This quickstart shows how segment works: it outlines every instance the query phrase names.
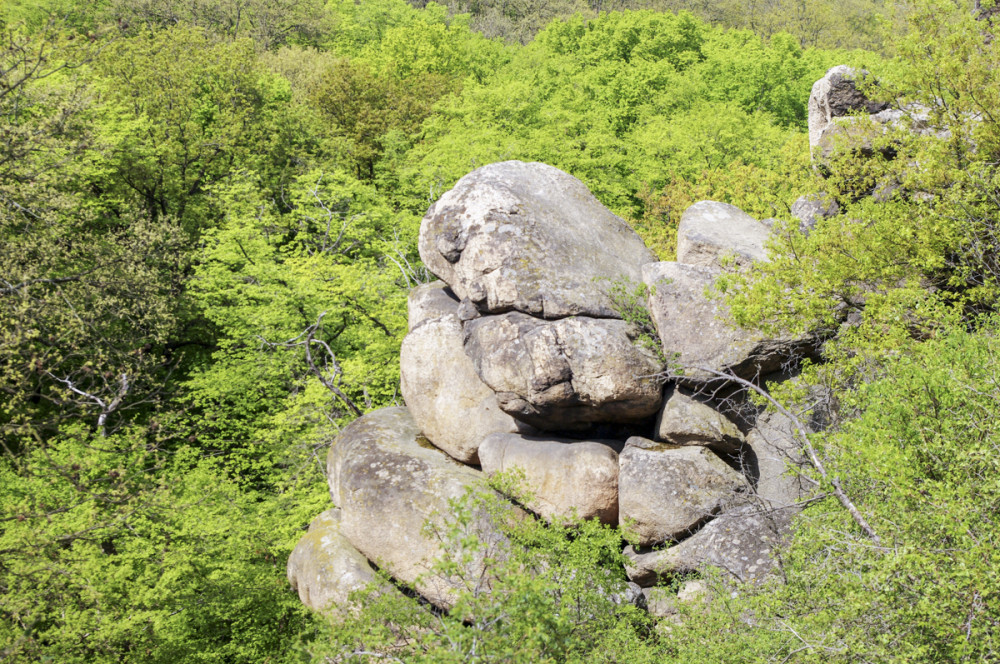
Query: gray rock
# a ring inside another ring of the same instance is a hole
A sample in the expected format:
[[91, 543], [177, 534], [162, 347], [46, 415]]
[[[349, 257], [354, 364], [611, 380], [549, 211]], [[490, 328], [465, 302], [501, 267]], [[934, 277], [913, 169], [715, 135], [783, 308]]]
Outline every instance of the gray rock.
[[800, 230], [805, 234], [811, 232], [819, 220], [837, 215], [841, 209], [835, 199], [823, 193], [799, 197], [792, 205], [790, 209], [792, 216], [800, 221]]
[[[301, 538], [289, 558], [287, 565], [287, 577], [292, 587], [298, 594], [302, 603], [313, 610], [338, 614], [344, 613], [349, 607], [349, 596], [353, 592], [362, 590], [378, 579], [368, 560], [349, 543], [340, 533], [341, 514], [339, 509], [331, 509], [317, 516], [310, 525], [307, 533]], [[396, 592], [390, 584], [379, 583], [379, 592]]]
[[619, 517], [637, 537], [640, 545], [647, 546], [685, 537], [714, 515], [744, 496], [749, 487], [744, 477], [731, 468], [709, 449], [702, 447], [687, 447], [658, 443], [638, 437], [631, 437], [619, 457]]
[[829, 156], [831, 136], [836, 133], [836, 118], [843, 118], [858, 112], [870, 115], [877, 114], [888, 109], [888, 104], [871, 101], [857, 87], [855, 82], [858, 77], [866, 77], [866, 72], [857, 72], [844, 64], [828, 69], [824, 77], [814, 83], [808, 102], [808, 122], [810, 146], [814, 159], [824, 159]]
[[500, 408], [495, 394], [480, 378], [463, 348], [463, 330], [457, 315], [458, 302], [451, 300], [451, 311], [419, 325], [403, 339], [400, 356], [401, 390], [404, 400], [420, 430], [433, 444], [464, 463], [479, 464], [477, 450], [485, 437], [496, 432], [531, 432], [531, 427], [516, 420]]
[[549, 522], [568, 522], [573, 515], [585, 519], [597, 518], [604, 523], [616, 525], [618, 521], [618, 455], [608, 441], [586, 441], [533, 437], [510, 434], [493, 434], [484, 440], [480, 450], [483, 471], [488, 475], [518, 469], [524, 473], [524, 488], [529, 494], [528, 507]]
[[740, 448], [744, 440], [744, 436], [735, 423], [716, 409], [707, 404], [697, 400], [687, 391], [682, 388], [669, 387], [665, 396], [664, 403], [656, 424], [656, 438], [676, 445], [695, 445], [706, 446], [720, 453], [734, 453]]
[[412, 331], [425, 321], [437, 319], [443, 316], [455, 314], [459, 301], [449, 287], [442, 281], [438, 280], [426, 284], [422, 284], [412, 289], [408, 295], [408, 330]]
[[788, 335], [778, 338], [769, 338], [757, 331], [738, 328], [732, 320], [728, 308], [720, 298], [707, 298], [706, 293], [718, 273], [707, 268], [671, 262], [661, 262], [643, 266], [643, 280], [650, 289], [648, 308], [666, 355], [677, 354], [676, 362], [685, 368], [682, 384], [698, 387], [714, 375], [697, 367], [722, 372], [731, 371], [741, 378], [750, 379], [782, 369], [789, 361], [815, 352], [816, 340], [808, 335]]
[[708, 588], [704, 581], [696, 579], [692, 579], [683, 582], [676, 592], [666, 587], [653, 587], [643, 588], [642, 592], [646, 600], [647, 611], [656, 618], [679, 618], [680, 606], [684, 604], [692, 604], [705, 601], [708, 593]]
[[676, 574], [698, 572], [709, 566], [720, 569], [736, 580], [743, 582], [761, 582], [771, 572], [775, 563], [773, 552], [784, 541], [793, 513], [787, 510], [767, 511], [757, 506], [745, 505], [717, 517], [692, 536], [676, 545], [662, 550], [638, 550], [629, 545], [625, 550], [626, 571], [630, 579], [644, 587], [655, 585], [660, 580]]
[[757, 261], [766, 261], [766, 242], [770, 233], [767, 227], [735, 206], [715, 201], [701, 201], [692, 205], [682, 214], [677, 233], [677, 262], [712, 268], [720, 267], [728, 257], [742, 267], [746, 267]]
[[591, 318], [580, 316], [548, 321], [515, 312], [496, 316], [486, 316], [467, 323], [465, 348], [482, 380], [496, 393], [501, 409], [541, 430], [571, 430], [585, 428], [591, 422], [636, 422], [655, 415], [660, 404], [662, 390], [657, 380], [649, 377], [663, 368], [651, 352], [634, 344], [635, 327], [621, 320]]
[[776, 412], [767, 412], [762, 415], [747, 436], [747, 442], [750, 451], [747, 455], [747, 474], [754, 480], [756, 497], [764, 507], [770, 509], [797, 508], [814, 492], [814, 485], [803, 476], [807, 463], [798, 441], [794, 424], [788, 417]]
[[677, 602], [677, 594], [667, 587], [653, 586], [642, 589], [648, 613], [657, 618], [663, 618], [674, 619], [679, 613]]
[[641, 264], [657, 260], [627, 223], [606, 209], [579, 180], [546, 164], [510, 161], [484, 166], [467, 175], [430, 208], [421, 225], [419, 244], [420, 256], [431, 271], [449, 284], [460, 299], [469, 298], [484, 313], [500, 313], [514, 310], [549, 319], [581, 314], [599, 317], [620, 317], [607, 293], [609, 281], [639, 281]]
[[451, 513], [450, 501], [461, 498], [469, 489], [480, 486], [482, 473], [456, 462], [427, 442], [405, 408], [386, 408], [365, 415], [345, 428], [330, 449], [327, 462], [328, 478], [334, 502], [342, 508], [341, 533], [364, 555], [398, 580], [413, 587], [435, 606], [446, 609], [453, 605], [459, 593], [471, 583], [486, 591], [491, 583], [483, 558], [486, 553], [497, 548], [504, 539], [488, 516], [477, 514], [469, 528], [484, 548], [461, 568], [458, 577], [444, 576], [434, 571], [435, 563], [453, 552], [443, 541], [428, 534], [425, 525], [440, 524], [442, 518]]

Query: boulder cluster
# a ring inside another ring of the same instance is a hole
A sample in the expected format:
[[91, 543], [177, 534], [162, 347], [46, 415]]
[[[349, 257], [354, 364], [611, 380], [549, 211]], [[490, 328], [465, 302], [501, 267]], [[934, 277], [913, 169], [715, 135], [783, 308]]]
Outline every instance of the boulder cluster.
[[[406, 406], [370, 412], [344, 429], [330, 447], [327, 470], [333, 509], [318, 516], [288, 562], [288, 577], [306, 605], [322, 611], [346, 607], [349, 593], [375, 580], [374, 565], [442, 609], [448, 609], [471, 578], [489, 586], [480, 560], [464, 560], [465, 570], [446, 577], [432, 571], [447, 549], [432, 526], [466, 490], [494, 473], [516, 470], [523, 479], [522, 507], [560, 528], [578, 517], [626, 526], [637, 544], [626, 548], [628, 578], [648, 596], [660, 580], [712, 565], [742, 581], [761, 579], [771, 567], [770, 554], [807, 492], [795, 467], [802, 462], [791, 421], [755, 407], [734, 390], [733, 377], [752, 380], [787, 371], [816, 341], [807, 337], [774, 338], [735, 327], [724, 303], [710, 296], [708, 288], [722, 269], [742, 269], [765, 259], [769, 227], [731, 205], [703, 200], [686, 210], [680, 223], [676, 262], [659, 262], [629, 225], [605, 208], [579, 180], [549, 165], [511, 161], [485, 166], [465, 176], [430, 209], [422, 222], [419, 245], [422, 262], [441, 280], [416, 287], [409, 296], [409, 330], [401, 349], [401, 390]], [[472, 526], [487, 550], [504, 536], [488, 515], [475, 515]], [[650, 313], [648, 326], [636, 319], [630, 297]]]

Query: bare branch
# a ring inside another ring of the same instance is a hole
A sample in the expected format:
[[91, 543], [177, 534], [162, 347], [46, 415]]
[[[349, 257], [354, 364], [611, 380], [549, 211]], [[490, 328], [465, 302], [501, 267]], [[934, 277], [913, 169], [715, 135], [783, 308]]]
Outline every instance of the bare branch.
[[105, 401], [96, 395], [84, 391], [78, 388], [67, 378], [60, 378], [47, 371], [45, 373], [50, 377], [66, 386], [72, 392], [90, 400], [100, 407], [101, 411], [98, 418], [97, 425], [101, 437], [107, 437], [107, 432], [106, 427], [107, 417], [118, 409], [130, 389], [130, 386], [127, 374], [120, 375], [120, 386], [113, 400], [109, 403], [105, 403]]
[[[305, 354], [305, 358], [311, 372], [316, 375], [322, 384], [338, 398], [357, 416], [363, 415], [361, 410], [337, 385], [335, 380], [343, 373], [332, 349], [324, 340], [315, 338], [316, 333], [320, 328], [326, 311], [319, 314], [316, 322], [306, 328], [302, 333], [283, 343], [270, 342], [262, 337], [258, 337], [264, 345], [274, 348], [292, 348], [303, 347]], [[328, 378], [326, 373], [318, 367], [314, 359], [311, 349], [313, 345], [319, 346], [325, 353], [325, 365], [332, 368], [332, 377]]]

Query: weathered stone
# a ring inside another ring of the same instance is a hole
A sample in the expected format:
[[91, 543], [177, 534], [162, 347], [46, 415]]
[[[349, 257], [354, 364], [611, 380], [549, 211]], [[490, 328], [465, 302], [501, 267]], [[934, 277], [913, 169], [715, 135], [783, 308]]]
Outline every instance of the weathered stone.
[[746, 438], [749, 450], [746, 456], [747, 474], [755, 482], [755, 494], [762, 506], [768, 509], [795, 508], [808, 498], [814, 486], [802, 475], [807, 463], [801, 448], [793, 422], [781, 413], [771, 412], [761, 416]]
[[652, 615], [659, 618], [678, 619], [681, 605], [704, 601], [707, 595], [708, 589], [704, 581], [696, 579], [692, 579], [683, 582], [680, 588], [675, 592], [666, 587], [649, 587], [642, 590], [646, 603], [647, 611]]
[[596, 518], [604, 523], [615, 525], [618, 521], [618, 455], [609, 441], [578, 441], [567, 439], [531, 437], [512, 434], [494, 434], [487, 437], [479, 448], [483, 471], [489, 475], [518, 468], [524, 475], [524, 487], [531, 498], [527, 506], [549, 522], [565, 522], [573, 515], [586, 519]]
[[442, 281], [439, 280], [417, 286], [408, 293], [408, 330], [412, 331], [422, 323], [429, 320], [433, 320], [443, 316], [455, 314], [459, 305], [459, 301], [449, 287]]
[[621, 320], [591, 318], [578, 316], [549, 322], [514, 311], [507, 314], [483, 317], [465, 324], [465, 348], [483, 381], [496, 393], [501, 409], [542, 430], [581, 429], [593, 422], [636, 422], [655, 415], [660, 405], [662, 387], [650, 376], [661, 371], [661, 363], [651, 352], [632, 343], [636, 335], [635, 327]]
[[670, 262], [661, 262], [643, 266], [643, 280], [650, 289], [648, 308], [666, 355], [678, 354], [677, 361], [684, 369], [683, 384], [694, 387], [715, 377], [710, 371], [731, 372], [742, 378], [750, 379], [782, 369], [789, 362], [815, 351], [816, 340], [808, 335], [769, 338], [757, 331], [738, 328], [732, 320], [728, 308], [720, 298], [708, 298], [706, 293], [717, 275], [715, 271], [702, 267]]
[[[432, 567], [446, 552], [443, 543], [425, 534], [425, 524], [438, 521], [452, 511], [449, 502], [465, 495], [467, 489], [478, 485], [483, 474], [453, 460], [426, 441], [405, 408], [386, 408], [366, 415], [347, 426], [331, 447], [327, 460], [328, 479], [335, 504], [342, 508], [341, 533], [364, 555], [401, 582], [414, 586], [421, 595], [439, 608], [450, 608], [465, 585], [461, 580], [432, 572]], [[496, 548], [502, 537], [488, 517], [479, 514], [471, 526], [486, 551]], [[491, 584], [481, 556], [473, 558], [461, 575], [466, 581], [476, 580], [486, 589]]]
[[863, 78], [867, 72], [857, 72], [844, 64], [829, 69], [823, 77], [814, 83], [808, 102], [808, 124], [810, 145], [814, 160], [828, 157], [830, 137], [836, 130], [832, 129], [836, 118], [842, 118], [858, 112], [870, 115], [876, 114], [888, 109], [888, 104], [873, 101], [857, 88], [855, 81], [859, 76]]
[[[293, 589], [297, 591], [302, 603], [314, 610], [339, 614], [348, 608], [350, 593], [363, 589], [378, 579], [368, 560], [349, 543], [340, 533], [341, 514], [339, 509], [331, 509], [317, 516], [310, 525], [307, 533], [298, 542], [287, 563], [287, 577]], [[393, 592], [395, 588], [383, 583], [379, 591]]]
[[674, 619], [678, 616], [679, 612], [677, 604], [677, 595], [670, 588], [662, 586], [653, 586], [642, 589], [645, 600], [648, 613], [653, 616], [659, 618]]
[[619, 517], [637, 536], [640, 545], [653, 545], [669, 540], [682, 539], [715, 514], [736, 501], [748, 488], [745, 478], [730, 467], [709, 449], [702, 447], [687, 447], [658, 443], [638, 437], [631, 437], [619, 457]]
[[677, 233], [677, 262], [712, 268], [720, 267], [727, 258], [735, 260], [736, 264], [745, 267], [756, 261], [766, 261], [766, 242], [770, 233], [767, 227], [735, 206], [715, 201], [701, 201], [692, 205], [682, 214]]
[[758, 582], [764, 579], [774, 566], [772, 554], [775, 548], [781, 544], [788, 529], [794, 510], [769, 511], [753, 505], [745, 505], [718, 516], [689, 538], [671, 547], [660, 550], [637, 550], [631, 546], [625, 547], [626, 571], [630, 579], [642, 586], [652, 586], [663, 578], [674, 574], [697, 572], [708, 566], [720, 569], [735, 579], [744, 582]]
[[841, 209], [835, 199], [823, 193], [799, 197], [790, 207], [791, 215], [800, 221], [799, 228], [806, 235], [813, 230], [819, 220], [837, 215]]
[[421, 225], [419, 244], [420, 256], [431, 271], [449, 284], [460, 298], [469, 298], [482, 312], [501, 313], [514, 310], [549, 319], [582, 314], [600, 317], [620, 317], [606, 292], [611, 281], [639, 282], [641, 265], [656, 259], [629, 225], [606, 209], [579, 180], [546, 164], [509, 161], [485, 166], [467, 175], [430, 208]]
[[738, 451], [745, 438], [735, 423], [710, 405], [700, 402], [684, 389], [671, 386], [667, 391], [662, 409], [656, 424], [656, 438], [676, 445], [696, 445], [707, 446], [720, 453], [730, 453]]
[[482, 440], [489, 434], [499, 432], [531, 432], [531, 427], [516, 420], [500, 408], [495, 394], [479, 377], [470, 358], [464, 353], [462, 326], [456, 314], [458, 302], [451, 299], [451, 312], [444, 313], [443, 305], [438, 308], [439, 317], [424, 322], [411, 331], [403, 340], [400, 357], [401, 387], [402, 396], [413, 418], [425, 436], [435, 445], [453, 457], [465, 463], [478, 464], [477, 451]]

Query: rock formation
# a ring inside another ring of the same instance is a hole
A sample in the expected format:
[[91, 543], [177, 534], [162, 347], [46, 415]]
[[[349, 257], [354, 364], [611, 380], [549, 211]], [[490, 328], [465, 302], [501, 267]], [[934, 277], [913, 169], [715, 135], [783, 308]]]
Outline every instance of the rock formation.
[[[401, 350], [402, 394], [407, 407], [381, 409], [352, 422], [331, 444], [328, 459], [329, 492], [336, 508], [316, 520], [289, 561], [289, 578], [307, 606], [326, 610], [344, 603], [348, 593], [374, 577], [369, 561], [443, 610], [453, 606], [463, 577], [488, 592], [491, 580], [480, 555], [443, 574], [439, 562], [452, 554], [432, 532], [453, 501], [481, 484], [484, 475], [514, 471], [524, 479], [516, 498], [528, 509], [559, 528], [579, 517], [623, 524], [637, 536], [639, 549], [627, 549], [629, 578], [647, 588], [670, 575], [714, 565], [741, 579], [759, 579], [770, 569], [770, 554], [810, 488], [788, 469], [802, 462], [790, 422], [746, 404], [735, 410], [719, 399], [728, 374], [752, 380], [790, 365], [816, 345], [812, 337], [773, 338], [735, 327], [724, 303], [710, 295], [710, 285], [726, 264], [742, 270], [765, 258], [769, 227], [730, 205], [708, 201], [697, 202], [684, 215], [679, 232], [678, 262], [657, 262], [638, 236], [621, 220], [601, 205], [580, 181], [545, 164], [506, 162], [483, 167], [464, 177], [429, 210], [420, 229], [420, 252], [425, 263], [442, 281], [414, 288], [409, 299], [409, 331]], [[662, 347], [658, 354], [641, 342], [639, 328], [622, 319], [611, 285], [649, 285], [648, 308]], [[502, 524], [485, 512], [472, 518], [473, 534], [493, 550], [504, 543]], [[665, 372], [664, 356], [687, 367], [677, 380]], [[526, 518], [511, 505], [509, 518]]]

